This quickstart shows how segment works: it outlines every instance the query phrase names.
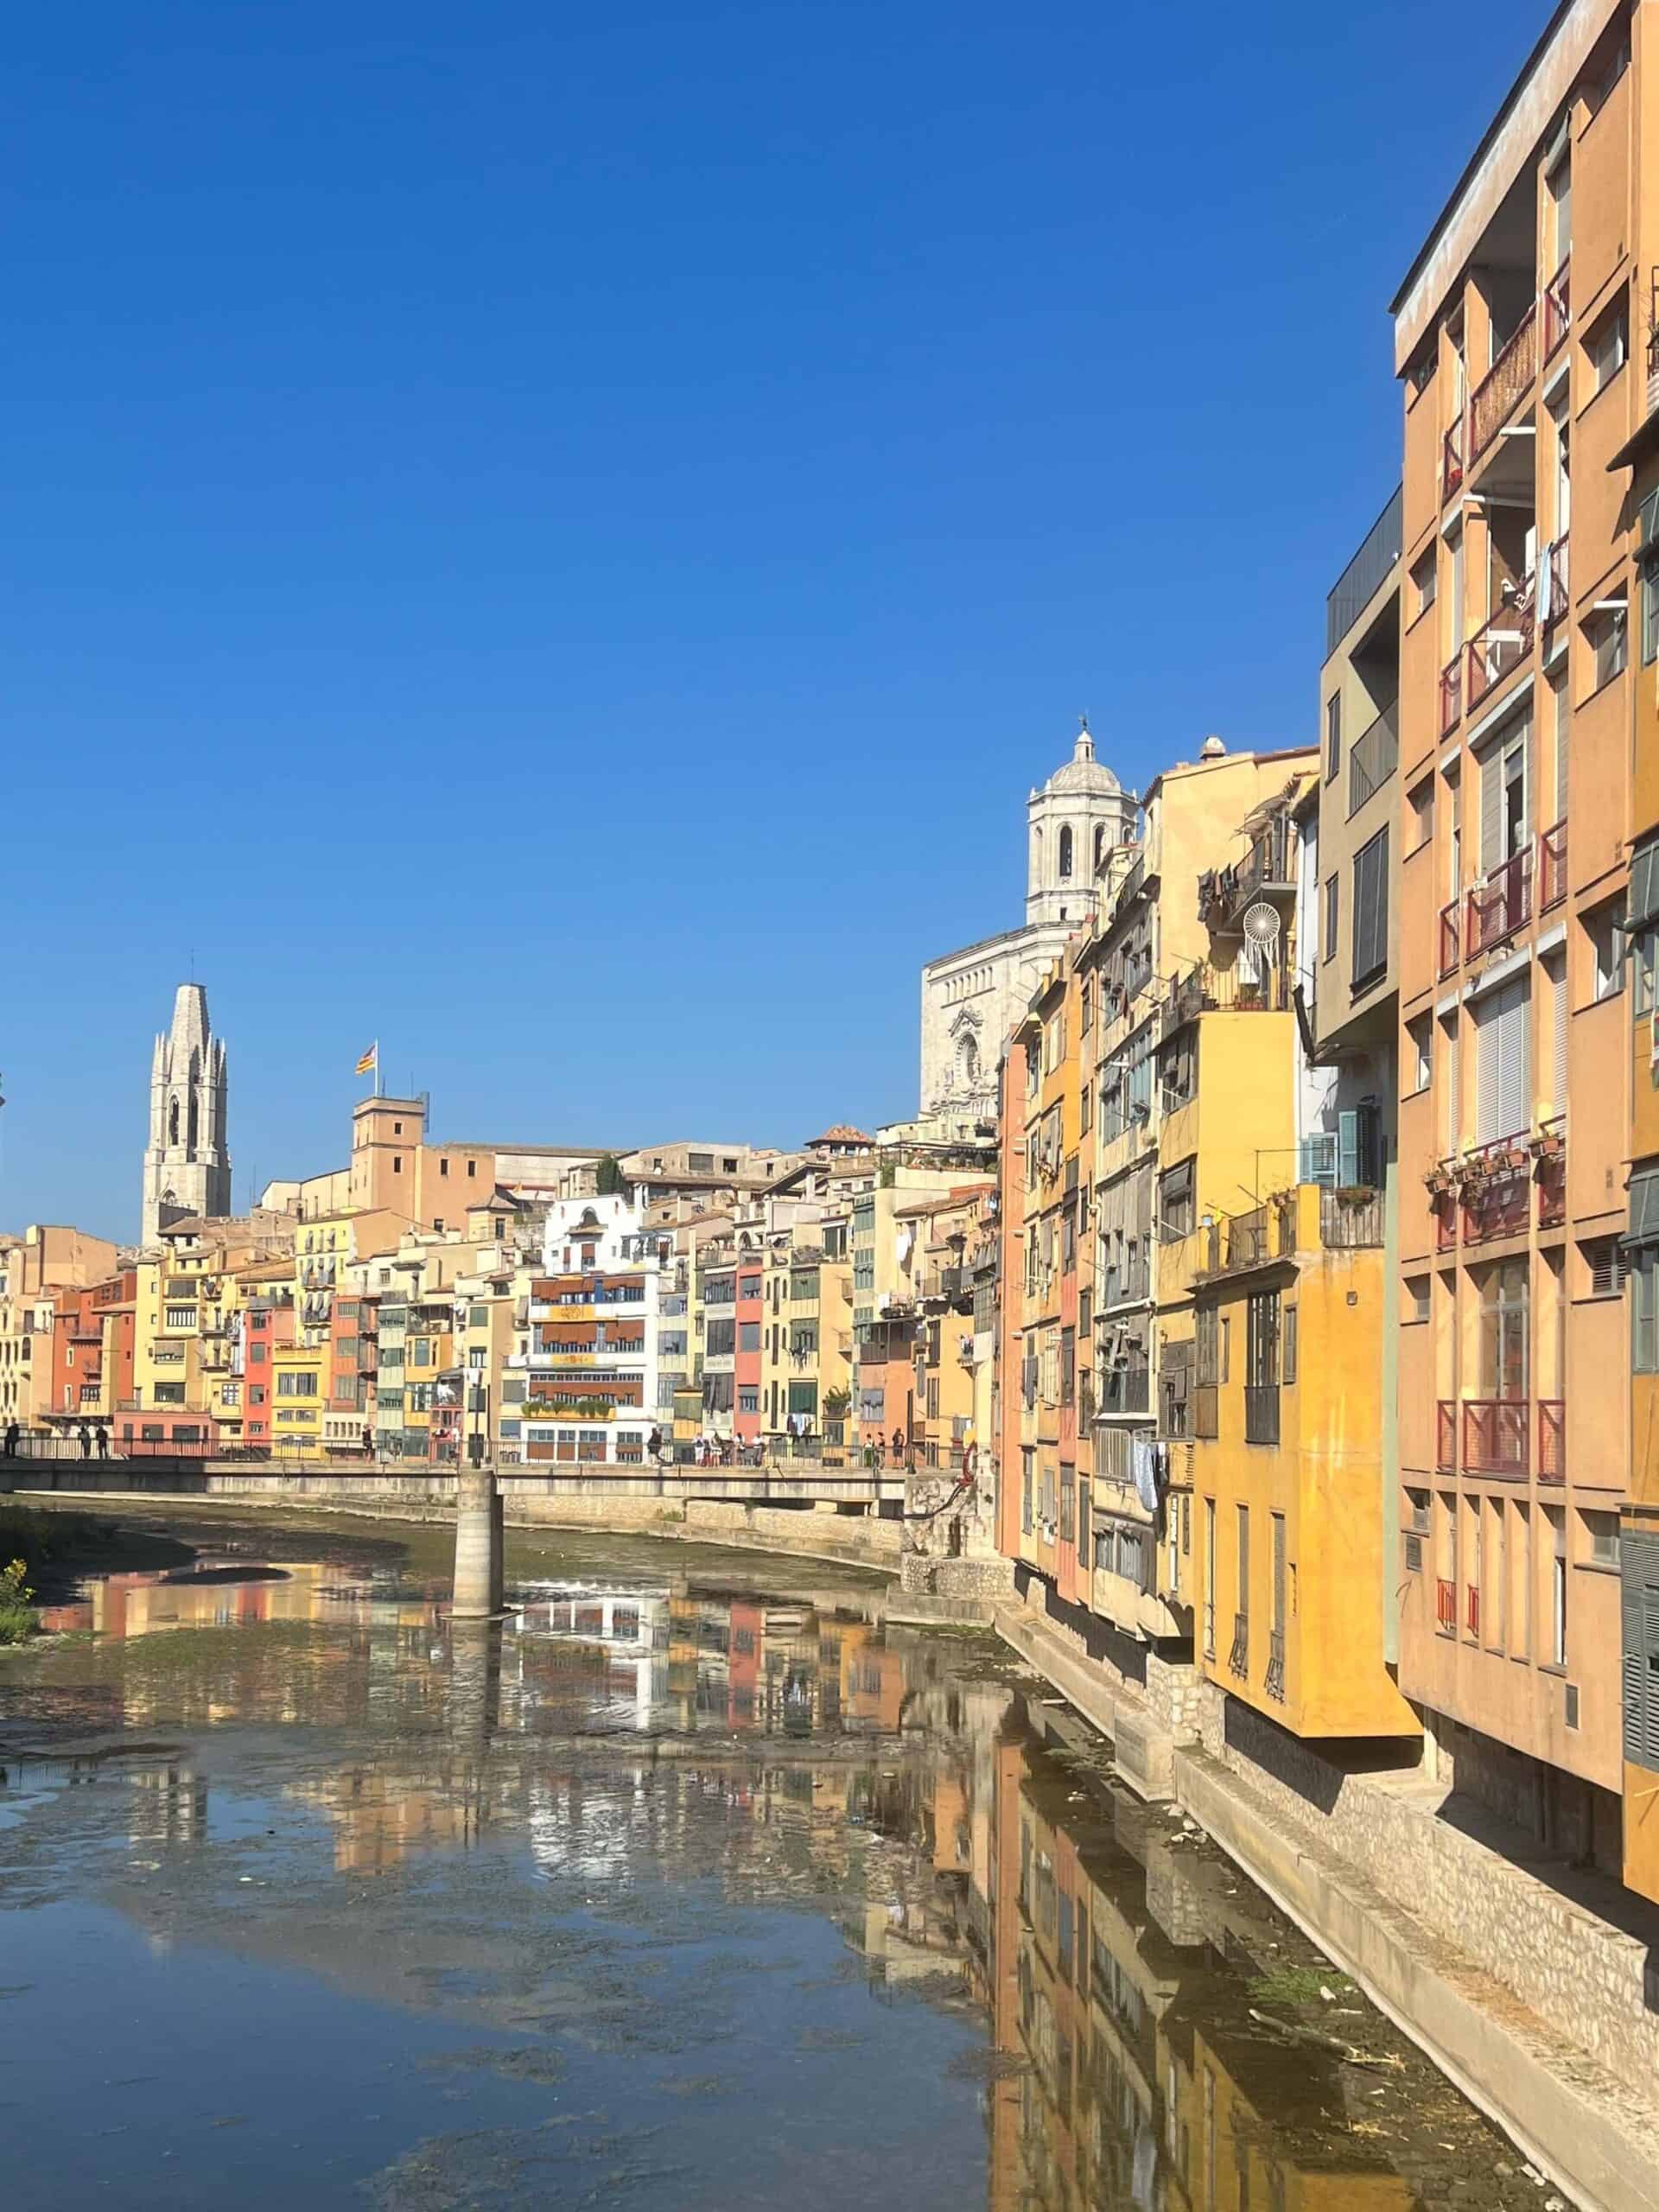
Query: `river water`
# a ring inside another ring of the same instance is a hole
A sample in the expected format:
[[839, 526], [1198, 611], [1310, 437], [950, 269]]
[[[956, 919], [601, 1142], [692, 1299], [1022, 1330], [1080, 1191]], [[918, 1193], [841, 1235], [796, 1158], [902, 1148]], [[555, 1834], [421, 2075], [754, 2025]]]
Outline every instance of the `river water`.
[[1244, 2212], [1540, 2203], [1515, 2154], [1179, 1815], [1143, 1807], [1109, 1781], [1103, 1749], [999, 1649], [977, 1639], [881, 1628], [882, 1582], [851, 1570], [637, 1540], [510, 1537], [511, 1617], [488, 1630], [450, 1624], [442, 1530], [200, 1513], [169, 1521], [124, 1516], [181, 1539], [176, 1562], [92, 1578], [47, 1618], [55, 1640], [0, 1656], [0, 2200], [8, 2207], [507, 2206], [881, 2208], [1197, 2207]]

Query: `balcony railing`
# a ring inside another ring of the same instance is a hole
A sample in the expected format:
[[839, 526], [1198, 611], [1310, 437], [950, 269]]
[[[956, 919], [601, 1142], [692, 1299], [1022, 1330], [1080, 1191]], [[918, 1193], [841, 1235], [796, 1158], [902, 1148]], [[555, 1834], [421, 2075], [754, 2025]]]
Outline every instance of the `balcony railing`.
[[1295, 863], [1289, 817], [1281, 812], [1255, 836], [1247, 855], [1238, 863], [1200, 877], [1200, 917], [1222, 928], [1267, 890], [1292, 891], [1295, 888]]
[[1465, 1587], [1465, 1611], [1467, 1632], [1471, 1637], [1478, 1640], [1480, 1620], [1480, 1595], [1478, 1587], [1471, 1584]]
[[1547, 912], [1566, 896], [1567, 888], [1567, 826], [1565, 817], [1541, 833], [1539, 842], [1539, 912]]
[[1435, 1194], [1432, 1202], [1436, 1230], [1435, 1248], [1438, 1253], [1452, 1250], [1456, 1248], [1459, 1207], [1455, 1193], [1450, 1191], [1444, 1191]]
[[1489, 1166], [1465, 1187], [1463, 1237], [1465, 1245], [1522, 1233], [1528, 1227], [1530, 1208], [1529, 1166], [1516, 1140], [1505, 1140], [1472, 1156], [1476, 1163], [1486, 1161]]
[[1469, 407], [1470, 443], [1468, 458], [1471, 466], [1485, 452], [1536, 375], [1538, 345], [1538, 319], [1535, 302], [1528, 310], [1492, 363], [1491, 368], [1471, 397]]
[[1442, 504], [1450, 499], [1461, 486], [1464, 474], [1463, 449], [1463, 424], [1461, 419], [1450, 426], [1443, 435], [1440, 466], [1440, 493]]
[[1277, 1384], [1247, 1385], [1245, 1389], [1245, 1437], [1248, 1443], [1275, 1446], [1280, 1440], [1280, 1389]]
[[1249, 1616], [1242, 1611], [1235, 1614], [1234, 1630], [1229, 1661], [1230, 1672], [1240, 1679], [1247, 1679], [1249, 1671]]
[[1439, 686], [1440, 715], [1440, 733], [1443, 736], [1457, 725], [1462, 715], [1463, 652], [1461, 646], [1450, 662], [1441, 671]]
[[1560, 1484], [1565, 1479], [1564, 1401], [1539, 1400], [1538, 1404], [1539, 1427], [1537, 1474], [1540, 1484]]
[[1459, 924], [1461, 897], [1456, 897], [1440, 910], [1439, 922], [1438, 973], [1442, 979], [1452, 973], [1459, 963]]
[[1465, 696], [1468, 707], [1472, 711], [1508, 672], [1519, 665], [1531, 650], [1534, 634], [1534, 613], [1530, 605], [1514, 598], [1498, 607], [1467, 642], [1468, 669]]
[[1402, 524], [1402, 488], [1398, 486], [1327, 598], [1326, 656], [1327, 659], [1360, 617], [1401, 556]]
[[1470, 1401], [1463, 1404], [1463, 1465], [1465, 1472], [1524, 1478], [1528, 1471], [1529, 1405], [1526, 1400]]
[[1437, 1405], [1436, 1455], [1436, 1472], [1448, 1475], [1456, 1470], [1457, 1410], [1455, 1402], [1438, 1401]]
[[1539, 624], [1547, 630], [1567, 616], [1569, 603], [1568, 583], [1568, 544], [1566, 537], [1553, 542], [1546, 550], [1538, 605]]
[[1538, 1221], [1540, 1228], [1552, 1228], [1560, 1225], [1566, 1216], [1565, 1182], [1565, 1115], [1554, 1116], [1541, 1125], [1542, 1149], [1537, 1169], [1538, 1198]]
[[1289, 1011], [1291, 1005], [1289, 966], [1277, 963], [1262, 976], [1255, 976], [1234, 968], [1217, 969], [1206, 962], [1197, 962], [1172, 983], [1162, 1004], [1160, 1033], [1166, 1038], [1203, 1013], [1218, 1011]]
[[1543, 356], [1546, 360], [1551, 358], [1566, 337], [1571, 326], [1570, 290], [1570, 257], [1565, 258], [1544, 289], [1544, 333]]
[[1269, 1637], [1269, 1656], [1265, 1675], [1264, 1686], [1268, 1695], [1281, 1702], [1285, 1700], [1286, 1638], [1283, 1630], [1273, 1630]]
[[1442, 1634], [1454, 1634], [1456, 1626], [1456, 1590], [1453, 1583], [1444, 1579], [1437, 1580], [1437, 1627]]
[[1489, 873], [1483, 882], [1467, 894], [1467, 954], [1471, 958], [1514, 935], [1532, 916], [1533, 855], [1530, 843]]
[[1377, 715], [1355, 741], [1350, 752], [1349, 814], [1356, 811], [1395, 774], [1398, 760], [1398, 731], [1397, 708], [1392, 705]]
[[1340, 1195], [1334, 1189], [1323, 1189], [1320, 1197], [1319, 1235], [1321, 1245], [1327, 1249], [1344, 1250], [1381, 1249], [1385, 1243], [1385, 1210], [1382, 1192], [1378, 1191], [1349, 1192]]
[[1150, 1402], [1150, 1370], [1146, 1367], [1111, 1367], [1102, 1370], [1100, 1384], [1100, 1410], [1105, 1414], [1146, 1413]]

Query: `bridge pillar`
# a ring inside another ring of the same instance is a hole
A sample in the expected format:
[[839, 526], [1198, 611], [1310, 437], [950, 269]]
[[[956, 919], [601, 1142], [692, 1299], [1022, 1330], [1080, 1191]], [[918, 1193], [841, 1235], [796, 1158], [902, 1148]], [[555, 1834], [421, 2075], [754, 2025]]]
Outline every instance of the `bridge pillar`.
[[451, 1612], [454, 1619], [487, 1619], [500, 1610], [503, 1592], [503, 1558], [501, 1503], [493, 1468], [462, 1468], [458, 1472], [454, 1568]]

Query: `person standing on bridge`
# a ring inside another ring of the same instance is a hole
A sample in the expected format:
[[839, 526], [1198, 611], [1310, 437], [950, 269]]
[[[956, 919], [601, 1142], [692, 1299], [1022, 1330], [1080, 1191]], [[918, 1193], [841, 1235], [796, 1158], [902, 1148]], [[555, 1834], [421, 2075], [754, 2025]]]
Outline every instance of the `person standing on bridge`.
[[91, 1427], [84, 1418], [79, 1424], [78, 1433], [82, 1459], [89, 1459], [92, 1455], [92, 1443]]
[[108, 1460], [110, 1439], [106, 1425], [100, 1420], [97, 1425], [94, 1433], [97, 1447], [97, 1456], [100, 1461]]
[[17, 1458], [21, 1431], [18, 1421], [14, 1418], [8, 1423], [4, 1434], [4, 1457], [10, 1459]]

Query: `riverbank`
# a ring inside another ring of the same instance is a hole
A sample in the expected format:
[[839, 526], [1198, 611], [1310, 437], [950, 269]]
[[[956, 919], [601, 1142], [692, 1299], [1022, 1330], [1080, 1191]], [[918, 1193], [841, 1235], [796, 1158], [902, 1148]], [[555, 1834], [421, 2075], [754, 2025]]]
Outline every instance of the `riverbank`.
[[63, 1600], [83, 1573], [175, 1568], [194, 1557], [193, 1548], [156, 1532], [124, 1525], [107, 1516], [16, 1503], [0, 1503], [0, 1643], [20, 1643], [34, 1632], [34, 1618], [38, 1607]]

